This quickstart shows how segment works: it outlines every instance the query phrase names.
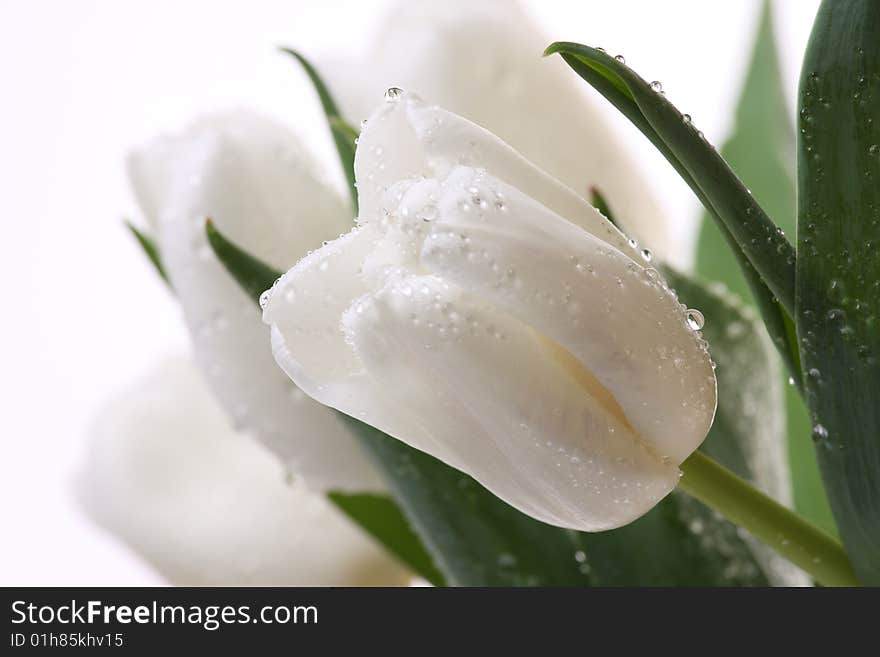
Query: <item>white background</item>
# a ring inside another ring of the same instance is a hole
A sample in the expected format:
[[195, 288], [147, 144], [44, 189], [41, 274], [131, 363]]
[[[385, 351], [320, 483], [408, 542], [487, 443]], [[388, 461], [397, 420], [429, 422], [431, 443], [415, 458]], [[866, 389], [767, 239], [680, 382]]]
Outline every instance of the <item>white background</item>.
[[[187, 343], [176, 308], [119, 222], [136, 211], [120, 165], [127, 148], [200, 112], [226, 106], [252, 106], [290, 121], [324, 158], [331, 156], [325, 130], [302, 75], [274, 46], [287, 43], [308, 52], [355, 52], [369, 42], [387, 2], [260, 0], [222, 1], [0, 0], [0, 361], [0, 430], [4, 451], [0, 460], [1, 584], [154, 584], [161, 580], [122, 545], [92, 526], [77, 508], [69, 490], [89, 421], [113, 391], [142, 372], [160, 355]], [[647, 79], [661, 79], [669, 99], [691, 114], [709, 139], [719, 144], [728, 129], [733, 104], [748, 60], [759, 3], [755, 1], [714, 2], [677, 0], [539, 1], [525, 3], [550, 39], [576, 40], [625, 54], [628, 63]], [[799, 65], [818, 0], [786, 0], [775, 4], [776, 25], [792, 114]], [[639, 154], [669, 212], [686, 226], [698, 212], [687, 190], [635, 130], [614, 118], [627, 144]]]

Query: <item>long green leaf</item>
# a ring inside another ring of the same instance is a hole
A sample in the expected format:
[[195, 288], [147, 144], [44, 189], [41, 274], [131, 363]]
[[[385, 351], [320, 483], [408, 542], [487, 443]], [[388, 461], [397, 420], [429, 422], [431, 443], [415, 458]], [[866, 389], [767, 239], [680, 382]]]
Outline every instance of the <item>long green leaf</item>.
[[[766, 585], [770, 571], [759, 550], [741, 537], [735, 527], [684, 494], [674, 493], [642, 518], [622, 529], [596, 534], [580, 533], [549, 526], [526, 516], [500, 500], [467, 475], [355, 419], [343, 415], [383, 473], [408, 519], [450, 585], [552, 585], [556, 586], [619, 585]], [[745, 475], [751, 474], [748, 442], [755, 434], [753, 424], [719, 424], [724, 435], [714, 440], [726, 446], [721, 460]], [[240, 258], [241, 250], [227, 246], [216, 251], [232, 276], [249, 286], [254, 277], [253, 258]], [[374, 522], [351, 516], [381, 541], [389, 541], [389, 535], [376, 535]], [[712, 293], [692, 294], [703, 309], [714, 303]], [[263, 278], [263, 286], [270, 286], [275, 277], [275, 272]], [[399, 553], [399, 546], [384, 543], [392, 552]], [[751, 336], [751, 326], [744, 326], [744, 335]], [[216, 233], [212, 245], [224, 238]], [[758, 395], [762, 399], [772, 400], [772, 395]], [[726, 341], [719, 338], [719, 350]]]
[[392, 553], [430, 583], [436, 586], [445, 585], [445, 578], [437, 569], [418, 536], [412, 529], [408, 521], [394, 500], [385, 495], [378, 494], [329, 492], [327, 497], [353, 521], [358, 524]]
[[[739, 98], [733, 132], [721, 148], [721, 155], [752, 191], [754, 196], [787, 234], [795, 234], [796, 219], [795, 158], [795, 137], [785, 98], [774, 36], [770, 4], [768, 0], [764, 4], [747, 76]], [[810, 435], [811, 429], [805, 405], [796, 386], [786, 386], [787, 434], [788, 454], [792, 477], [796, 510], [830, 533], [837, 532], [818, 469]], [[754, 304], [755, 300], [725, 237], [709, 215], [705, 214], [701, 222], [696, 255], [696, 270], [703, 278], [722, 282], [746, 303]], [[798, 354], [792, 326], [781, 317], [782, 325], [770, 334], [789, 336], [787, 353]], [[801, 383], [800, 363], [791, 363], [784, 376]]]
[[205, 223], [205, 229], [208, 242], [220, 261], [225, 264], [232, 262], [237, 263], [237, 269], [236, 280], [247, 294], [258, 304], [263, 292], [269, 289], [281, 274], [247, 253], [225, 238], [217, 229], [212, 220], [208, 218]]
[[822, 475], [840, 533], [856, 572], [866, 584], [880, 584], [880, 256], [877, 249], [880, 244], [880, 4], [874, 0], [822, 1], [807, 48], [799, 89], [798, 182], [798, 246], [801, 256], [797, 269], [797, 325], [805, 376], [806, 399], [814, 422], [813, 437]]
[[[631, 121], [667, 159], [716, 220], [730, 246], [739, 256], [750, 285], [762, 302], [758, 307], [764, 312], [774, 309], [767, 319], [769, 328], [778, 328], [784, 324], [779, 318], [779, 312], [792, 313], [794, 305], [794, 276], [795, 254], [791, 245], [716, 151], [706, 142], [687, 117], [670, 104], [665, 97], [621, 62], [600, 50], [574, 43], [558, 42], [548, 47], [544, 54], [559, 53], [568, 64]], [[784, 331], [772, 337], [777, 346], [787, 352], [788, 344]], [[777, 298], [783, 311], [775, 310]]]
[[[748, 307], [735, 295], [717, 284], [705, 285], [694, 279], [664, 268], [664, 274], [671, 285], [690, 307], [699, 307], [707, 319], [703, 331], [717, 365], [718, 406], [714, 423], [701, 450], [781, 503], [791, 505], [792, 494], [786, 450], [786, 421], [783, 400], [788, 386], [782, 376], [782, 371], [772, 345], [753, 308]], [[775, 557], [770, 550], [762, 545], [757, 548], [764, 564], [771, 563]], [[783, 577], [775, 583], [791, 583]], [[778, 578], [780, 573], [770, 572]]]
[[293, 57], [301, 64], [317, 93], [329, 125], [341, 164], [349, 186], [350, 194], [355, 213], [358, 209], [357, 193], [354, 174], [354, 152], [353, 141], [349, 138], [348, 131], [339, 129], [341, 125], [346, 125], [344, 120], [328, 88], [315, 68], [301, 53], [289, 48], [280, 48], [281, 51]]
[[161, 259], [158, 248], [154, 239], [145, 232], [138, 228], [131, 222], [125, 220], [125, 225], [135, 238], [138, 244], [153, 266], [156, 272], [169, 287], [171, 284]]

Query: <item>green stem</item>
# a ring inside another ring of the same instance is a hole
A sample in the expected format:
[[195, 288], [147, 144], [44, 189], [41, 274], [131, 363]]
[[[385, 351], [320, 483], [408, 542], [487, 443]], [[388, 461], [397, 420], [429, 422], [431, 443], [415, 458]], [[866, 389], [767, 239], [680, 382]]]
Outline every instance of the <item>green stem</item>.
[[862, 586], [859, 581], [840, 542], [799, 515], [771, 499], [729, 470], [697, 450], [681, 464], [680, 487], [686, 492], [723, 515], [811, 575], [823, 586]]

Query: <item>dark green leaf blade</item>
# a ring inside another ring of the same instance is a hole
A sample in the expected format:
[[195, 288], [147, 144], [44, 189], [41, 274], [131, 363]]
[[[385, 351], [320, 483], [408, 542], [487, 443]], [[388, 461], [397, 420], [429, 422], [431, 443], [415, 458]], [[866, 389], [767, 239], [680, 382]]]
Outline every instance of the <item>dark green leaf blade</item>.
[[806, 397], [814, 425], [813, 436], [820, 467], [840, 534], [856, 572], [866, 584], [880, 585], [880, 314], [880, 169], [880, 4], [873, 0], [824, 1], [819, 9], [807, 49], [799, 88], [798, 181], [798, 245], [801, 256], [797, 270], [797, 321], [805, 379]]
[[253, 257], [225, 238], [215, 226], [212, 220], [208, 217], [205, 224], [206, 233], [209, 244], [220, 261], [250, 297], [258, 304], [263, 292], [271, 288], [273, 284], [281, 274], [258, 259]]
[[[782, 403], [787, 387], [772, 344], [754, 311], [728, 290], [664, 268], [667, 280], [689, 307], [699, 307], [707, 319], [702, 331], [717, 365], [718, 406], [714, 423], [700, 450], [781, 503], [791, 505], [792, 492], [788, 474], [785, 433], [785, 414]], [[778, 573], [767, 567], [776, 557], [764, 544], [749, 542], [775, 583], [791, 583], [792, 573]]]
[[281, 51], [293, 57], [300, 63], [316, 91], [328, 122], [340, 160], [342, 168], [347, 180], [354, 209], [356, 214], [358, 209], [357, 193], [354, 174], [354, 151], [353, 142], [345, 130], [340, 130], [340, 125], [347, 125], [342, 117], [329, 89], [315, 68], [302, 54], [290, 48], [282, 47]]
[[167, 285], [171, 285], [160, 256], [159, 250], [153, 238], [138, 228], [132, 222], [124, 221], [125, 225], [135, 238], [149, 260], [159, 275]]
[[[786, 102], [774, 36], [770, 1], [764, 1], [751, 61], [738, 103], [733, 131], [719, 152], [750, 189], [757, 200], [787, 234], [795, 235], [796, 199], [794, 162], [795, 156], [795, 137]], [[806, 409], [797, 387], [786, 386], [787, 438], [796, 509], [815, 524], [832, 533], [836, 530], [819, 472], [810, 436], [811, 429]], [[705, 214], [701, 222], [696, 255], [696, 271], [702, 278], [722, 282], [746, 303], [754, 304], [755, 300], [740, 267], [719, 227]], [[789, 336], [787, 352], [796, 357], [798, 348], [791, 324], [780, 314], [781, 323], [770, 335]], [[791, 361], [785, 376], [792, 376], [796, 383], [801, 384], [800, 362]], [[771, 306], [764, 314], [772, 314], [774, 310]]]
[[445, 579], [435, 566], [432, 558], [426, 551], [419, 537], [413, 532], [408, 521], [394, 501], [385, 495], [371, 494], [353, 494], [330, 491], [327, 497], [353, 521], [359, 525], [410, 568], [435, 586], [445, 586]]
[[607, 219], [619, 229], [625, 232], [625, 229], [619, 225], [605, 197], [597, 187], [591, 187], [589, 191], [590, 195], [590, 204]]
[[689, 120], [646, 82], [625, 65], [601, 51], [577, 43], [557, 42], [548, 47], [544, 54], [559, 53], [568, 64], [630, 120], [663, 154], [716, 219], [789, 313], [794, 309], [794, 249], [720, 156], [699, 134]]

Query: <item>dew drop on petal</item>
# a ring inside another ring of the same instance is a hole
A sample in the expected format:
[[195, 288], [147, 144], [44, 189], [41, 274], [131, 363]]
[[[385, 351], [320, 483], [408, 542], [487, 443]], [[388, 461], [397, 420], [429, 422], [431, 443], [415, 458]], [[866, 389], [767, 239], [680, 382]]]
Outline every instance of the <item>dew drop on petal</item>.
[[418, 216], [422, 221], [426, 222], [430, 222], [436, 219], [438, 213], [437, 208], [433, 204], [429, 204], [424, 207], [419, 211]]
[[384, 97], [385, 102], [392, 103], [397, 102], [400, 98], [405, 92], [401, 88], [392, 86], [388, 88], [385, 92]]
[[650, 87], [652, 91], [658, 93], [662, 92], [663, 88], [662, 87], [662, 83], [659, 81], [655, 80], [650, 83]]
[[705, 323], [705, 319], [702, 313], [696, 309], [688, 309], [686, 313], [686, 320], [689, 327], [693, 330], [701, 330]]
[[624, 56], [619, 54], [615, 56], [615, 60], [622, 64], [625, 64], [626, 62], [625, 58]]

